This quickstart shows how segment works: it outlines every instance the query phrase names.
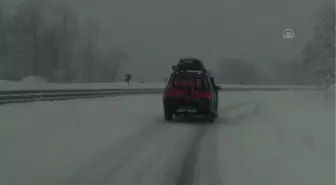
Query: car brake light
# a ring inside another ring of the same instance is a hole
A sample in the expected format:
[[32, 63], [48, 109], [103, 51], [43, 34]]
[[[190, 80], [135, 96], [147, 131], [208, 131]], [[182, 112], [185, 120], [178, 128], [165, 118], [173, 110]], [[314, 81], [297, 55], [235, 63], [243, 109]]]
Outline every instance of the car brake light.
[[170, 89], [166, 89], [164, 92], [163, 96], [164, 98], [171, 97], [180, 97], [184, 95], [184, 91], [182, 90]]
[[198, 98], [204, 98], [210, 100], [212, 99], [212, 95], [211, 92], [210, 92], [196, 91], [198, 92], [194, 92], [194, 96]]

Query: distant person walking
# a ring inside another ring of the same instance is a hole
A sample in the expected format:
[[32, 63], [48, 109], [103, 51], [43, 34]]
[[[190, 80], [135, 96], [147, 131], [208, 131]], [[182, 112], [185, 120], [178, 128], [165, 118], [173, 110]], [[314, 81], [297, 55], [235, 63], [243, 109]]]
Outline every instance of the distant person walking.
[[132, 75], [128, 73], [128, 74], [125, 75], [125, 83], [126, 81], [129, 87], [130, 82], [132, 78]]

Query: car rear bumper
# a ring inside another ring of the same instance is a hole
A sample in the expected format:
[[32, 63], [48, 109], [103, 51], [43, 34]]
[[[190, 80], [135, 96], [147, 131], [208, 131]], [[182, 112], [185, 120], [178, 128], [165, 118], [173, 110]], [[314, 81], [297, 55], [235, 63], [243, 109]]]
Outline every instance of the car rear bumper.
[[182, 112], [199, 113], [203, 113], [205, 114], [211, 112], [211, 102], [208, 100], [199, 99], [197, 100], [190, 100], [168, 99], [164, 99], [164, 102], [163, 102], [165, 109], [168, 109], [174, 112], [179, 112], [184, 113]]

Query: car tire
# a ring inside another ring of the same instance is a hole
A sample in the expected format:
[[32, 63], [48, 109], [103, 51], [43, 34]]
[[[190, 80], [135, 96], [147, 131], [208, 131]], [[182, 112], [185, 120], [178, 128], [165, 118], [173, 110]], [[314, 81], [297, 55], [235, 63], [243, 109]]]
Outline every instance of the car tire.
[[207, 116], [207, 121], [210, 123], [214, 123], [216, 118], [216, 115], [215, 114], [211, 114]]
[[214, 123], [215, 122], [215, 118], [211, 116], [208, 118], [209, 123]]
[[173, 115], [174, 115], [172, 111], [166, 108], [164, 110], [164, 119], [167, 121], [172, 121], [173, 119]]

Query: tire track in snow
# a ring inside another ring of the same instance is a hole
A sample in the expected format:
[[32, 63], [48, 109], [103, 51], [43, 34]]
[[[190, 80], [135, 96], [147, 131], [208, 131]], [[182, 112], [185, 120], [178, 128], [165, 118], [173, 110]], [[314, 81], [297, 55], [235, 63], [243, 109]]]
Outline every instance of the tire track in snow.
[[[156, 138], [149, 144], [135, 155], [128, 164], [118, 171], [110, 182], [110, 185], [118, 184], [119, 185], [159, 185], [164, 178], [167, 170], [171, 164], [171, 161], [167, 161], [168, 157], [171, 153], [175, 151], [175, 147], [180, 144], [184, 140], [188, 140], [185, 138], [189, 138], [189, 133], [193, 133], [194, 128], [189, 128], [185, 126], [180, 126], [176, 125], [174, 128], [167, 132]], [[176, 160], [175, 158], [171, 158], [172, 160]]]
[[139, 151], [144, 147], [154, 138], [168, 131], [174, 127], [172, 125], [156, 124], [158, 125], [149, 124], [139, 131], [126, 139], [121, 141], [116, 145], [110, 146], [112, 147], [99, 155], [95, 158], [91, 160], [93, 162], [79, 170], [78, 173], [71, 177], [69, 181], [64, 184], [68, 185], [95, 185], [106, 184], [113, 174], [115, 174], [122, 166], [126, 165], [129, 160]]
[[186, 155], [182, 163], [182, 168], [180, 173], [177, 178], [176, 185], [192, 185], [194, 181], [195, 175], [195, 167], [197, 163], [198, 157], [198, 151], [200, 147], [201, 140], [207, 131], [209, 126], [207, 126], [198, 130], [197, 134], [192, 138], [192, 141], [189, 150], [186, 154]]
[[[213, 125], [209, 124], [200, 126], [187, 138], [190, 141], [184, 141], [178, 148], [173, 151], [173, 159], [177, 160], [174, 165], [173, 163], [168, 171], [165, 181], [161, 184], [166, 185], [192, 185], [200, 182], [196, 182], [197, 178], [197, 172], [203, 171], [201, 169], [197, 169], [197, 165], [201, 160], [205, 164], [205, 168], [210, 170], [213, 173], [207, 172], [205, 176], [202, 180], [207, 184], [221, 185], [221, 179], [219, 173], [219, 169], [217, 163], [217, 147], [212, 145], [218, 144], [214, 138], [209, 139], [205, 138], [206, 137], [209, 129], [215, 128], [220, 125]], [[206, 147], [211, 154], [208, 154], [210, 162], [204, 162], [204, 159], [199, 158], [200, 152], [201, 145], [211, 145], [214, 147]], [[222, 112], [234, 111], [242, 107], [247, 106], [254, 103], [250, 101], [240, 103], [224, 108]], [[237, 123], [246, 119], [247, 119], [248, 115], [253, 114], [253, 112], [248, 112], [247, 116], [246, 113], [239, 115], [234, 119]], [[226, 121], [225, 119], [223, 120], [218, 120], [221, 122]], [[184, 146], [187, 149], [183, 149]], [[234, 120], [229, 120], [231, 122]]]
[[[155, 124], [149, 124], [145, 126], [140, 130], [129, 137], [122, 140], [117, 144], [102, 152], [96, 157], [92, 159], [92, 163], [80, 169], [78, 173], [74, 175], [66, 185], [89, 185], [93, 184], [98, 185], [106, 185], [120, 169], [128, 164], [134, 156], [144, 148], [163, 134], [170, 131], [176, 125], [172, 124], [163, 124], [159, 122]], [[198, 161], [199, 149], [202, 142], [201, 141], [209, 128], [213, 128], [214, 125], [194, 125], [191, 132], [186, 132], [187, 136], [178, 144], [176, 148], [172, 150], [171, 159], [174, 161], [167, 170], [170, 175], [170, 179], [165, 179], [163, 184], [176, 185], [191, 185], [195, 183], [196, 165]], [[224, 111], [233, 110], [250, 103], [251, 102], [247, 102], [227, 107]], [[208, 169], [213, 168], [212, 163], [207, 166]], [[214, 153], [209, 156], [215, 155]], [[209, 182], [210, 179], [206, 178]], [[217, 175], [211, 175], [214, 177]], [[209, 152], [214, 152], [213, 150]]]
[[165, 176], [161, 185], [190, 185], [193, 183], [195, 171], [195, 164], [197, 163], [198, 155], [198, 151], [200, 142], [210, 125], [202, 125], [196, 124], [198, 125], [190, 125], [190, 131], [186, 132], [186, 136], [180, 139], [180, 140], [175, 146], [172, 150], [168, 158], [167, 157], [167, 162], [166, 166], [169, 168], [166, 171]]
[[198, 156], [199, 154], [199, 159], [197, 164], [196, 165], [196, 170], [195, 177], [193, 185], [223, 185], [220, 172], [218, 150], [218, 146], [220, 146], [220, 142], [218, 140], [218, 132], [220, 125], [215, 125], [208, 129], [208, 130], [201, 142], [200, 144], [202, 148], [200, 150]]

